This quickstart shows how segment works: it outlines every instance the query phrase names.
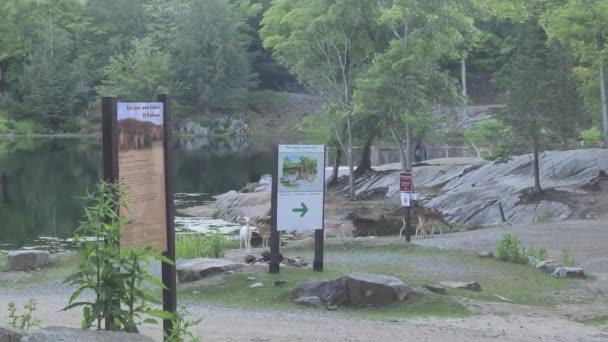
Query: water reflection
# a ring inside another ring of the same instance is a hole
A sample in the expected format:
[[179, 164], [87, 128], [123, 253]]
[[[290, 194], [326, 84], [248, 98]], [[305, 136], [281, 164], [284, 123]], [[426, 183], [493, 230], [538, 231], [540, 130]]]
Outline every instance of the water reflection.
[[[82, 214], [83, 198], [101, 176], [101, 142], [94, 139], [19, 139], [12, 141], [0, 142], [0, 177], [4, 176], [4, 182], [0, 181], [0, 248], [14, 248], [39, 244], [38, 237], [45, 237], [49, 241], [55, 238], [63, 239], [71, 237]], [[211, 196], [241, 187], [250, 181], [257, 181], [262, 174], [271, 172], [271, 141], [252, 138], [227, 139], [223, 138], [201, 138], [175, 141], [173, 163], [174, 191], [181, 194], [176, 197], [176, 208], [183, 208], [212, 200]], [[210, 222], [196, 224], [187, 218], [178, 218], [178, 226], [194, 225], [199, 229], [219, 224]]]

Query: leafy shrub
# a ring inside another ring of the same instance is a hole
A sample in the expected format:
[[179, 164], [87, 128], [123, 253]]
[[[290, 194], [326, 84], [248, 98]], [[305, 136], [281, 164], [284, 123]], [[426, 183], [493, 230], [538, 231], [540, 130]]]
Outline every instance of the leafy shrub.
[[41, 133], [44, 131], [40, 126], [39, 124], [29, 120], [21, 120], [19, 121], [14, 121], [12, 124], [13, 129], [13, 133], [17, 135], [31, 135], [37, 133]]
[[520, 240], [516, 235], [505, 233], [502, 238], [498, 243], [497, 248], [497, 255], [500, 260], [513, 262], [516, 263], [526, 264], [528, 262], [525, 249]]
[[[148, 271], [151, 260], [157, 260], [172, 263], [151, 248], [118, 248], [122, 229], [129, 222], [126, 218], [119, 216], [117, 209], [126, 204], [126, 194], [120, 185], [100, 182], [93, 193], [88, 196], [89, 206], [85, 208], [84, 219], [76, 233], [76, 240], [80, 245], [80, 260], [77, 272], [64, 281], [78, 288], [69, 299], [69, 304], [64, 310], [83, 306], [83, 318], [82, 327], [87, 329], [96, 323], [97, 329], [101, 329], [103, 320], [106, 330], [137, 332], [139, 323], [152, 323], [156, 321], [151, 317], [171, 319], [174, 314], [152, 309], [150, 304], [160, 304], [159, 299], [150, 293], [163, 287], [162, 283]], [[91, 291], [94, 295], [92, 300], [76, 301], [84, 291]]]
[[[505, 147], [510, 138], [511, 130], [509, 126], [496, 119], [486, 119], [479, 122], [473, 127], [469, 128], [464, 134], [476, 151], [480, 153], [483, 158], [490, 160], [495, 160], [504, 154]], [[477, 145], [486, 146], [490, 148], [486, 151], [479, 151]]]
[[581, 131], [580, 134], [580, 139], [581, 139], [586, 142], [591, 142], [593, 143], [602, 142], [602, 133], [599, 129], [599, 128], [595, 126], [585, 130]]
[[247, 182], [247, 183], [241, 190], [242, 193], [250, 193], [254, 192], [258, 185], [257, 183], [253, 182]]
[[176, 239], [176, 254], [177, 258], [183, 258], [187, 259], [196, 258], [221, 258], [224, 256], [225, 250], [238, 247], [238, 241], [234, 240], [230, 240], [219, 231], [215, 230], [203, 236], [199, 235], [187, 234], [178, 235]]
[[195, 336], [190, 330], [190, 328], [199, 324], [202, 319], [192, 320], [186, 320], [184, 316], [188, 314], [185, 308], [181, 308], [182, 313], [177, 313], [172, 321], [172, 328], [170, 333], [165, 335], [164, 342], [202, 342], [202, 340], [199, 336]]
[[526, 256], [530, 256], [539, 261], [546, 260], [548, 259], [548, 253], [547, 248], [543, 247], [537, 250], [533, 247], [530, 247], [526, 252]]
[[570, 267], [575, 265], [575, 261], [570, 251], [565, 249], [563, 250], [562, 251], [562, 262], [564, 266], [570, 266]]
[[35, 299], [30, 299], [24, 306], [22, 315], [17, 312], [16, 304], [12, 301], [9, 302], [8, 307], [8, 320], [9, 326], [15, 329], [19, 329], [23, 331], [29, 331], [36, 328], [40, 327], [40, 321], [33, 315], [37, 309], [37, 303]]

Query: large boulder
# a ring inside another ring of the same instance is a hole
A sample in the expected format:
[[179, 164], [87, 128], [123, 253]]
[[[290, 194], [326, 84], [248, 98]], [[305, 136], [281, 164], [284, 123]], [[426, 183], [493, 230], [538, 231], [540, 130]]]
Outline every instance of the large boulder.
[[176, 268], [177, 276], [179, 282], [191, 282], [203, 279], [220, 274], [224, 274], [229, 271], [236, 271], [241, 269], [245, 266], [240, 263], [236, 263], [229, 260], [221, 259], [199, 258], [201, 259], [196, 259], [179, 262]]
[[553, 276], [563, 278], [567, 277], [570, 278], [585, 278], [585, 274], [583, 269], [578, 267], [557, 267], [553, 273]]
[[553, 260], [545, 260], [537, 263], [535, 267], [539, 270], [545, 271], [545, 272], [553, 274], [556, 270], [557, 268], [562, 267], [563, 267], [563, 265]]
[[292, 292], [292, 296], [296, 299], [297, 302], [309, 302], [305, 298], [317, 297], [323, 305], [347, 305], [347, 299], [346, 288], [343, 277], [331, 280], [318, 280], [299, 283]]
[[13, 251], [8, 254], [7, 263], [7, 271], [24, 271], [33, 270], [47, 266], [50, 262], [50, 256], [49, 252], [45, 251], [35, 250], [21, 250], [17, 251]]
[[460, 289], [478, 292], [482, 291], [482, 289], [479, 283], [475, 282], [458, 282], [448, 281], [444, 281], [439, 284], [440, 285], [447, 288]]
[[310, 281], [298, 284], [292, 292], [292, 296], [300, 303], [309, 303], [311, 298], [315, 297], [319, 299], [320, 303], [324, 305], [370, 306], [381, 306], [396, 303], [405, 300], [413, 290], [398, 279], [390, 276], [370, 274], [350, 274], [339, 278], [328, 280]]
[[390, 276], [371, 274], [351, 274], [343, 277], [346, 287], [349, 305], [354, 306], [365, 306], [370, 305], [379, 306], [386, 305], [402, 301], [406, 299], [408, 295], [412, 290], [404, 284], [401, 280]]
[[79, 342], [83, 341], [92, 342], [155, 342], [152, 338], [142, 335], [125, 333], [102, 331], [95, 331], [62, 327], [49, 327], [37, 331], [21, 339], [22, 342]]
[[24, 335], [22, 332], [15, 331], [0, 327], [0, 342], [21, 342]]

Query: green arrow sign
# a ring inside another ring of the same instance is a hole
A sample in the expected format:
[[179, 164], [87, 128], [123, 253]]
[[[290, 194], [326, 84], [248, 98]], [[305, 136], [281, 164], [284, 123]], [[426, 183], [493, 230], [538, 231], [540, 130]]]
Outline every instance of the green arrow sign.
[[301, 203], [301, 208], [293, 208], [292, 211], [293, 212], [297, 213], [300, 212], [300, 217], [304, 217], [308, 211], [308, 210], [307, 206], [303, 203]]

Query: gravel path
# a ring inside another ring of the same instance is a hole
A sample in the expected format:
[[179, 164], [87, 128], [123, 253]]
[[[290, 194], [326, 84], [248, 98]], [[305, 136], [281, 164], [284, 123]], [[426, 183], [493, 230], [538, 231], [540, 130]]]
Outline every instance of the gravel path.
[[[586, 326], [547, 312], [535, 312], [532, 308], [528, 311], [522, 306], [506, 311], [511, 314], [498, 316], [492, 313], [496, 309], [491, 309], [482, 316], [463, 319], [413, 319], [393, 321], [372, 321], [350, 317], [343, 313], [303, 309], [295, 311], [232, 308], [218, 305], [187, 303], [190, 316], [204, 319], [194, 330], [208, 342], [292, 342], [304, 341], [325, 342], [345, 341], [353, 342], [376, 341], [427, 341], [432, 342], [455, 341], [507, 341], [512, 342], [545, 341], [608, 342], [608, 333], [599, 328]], [[608, 253], [605, 248], [608, 237], [608, 226], [605, 221], [569, 221], [531, 226], [515, 226], [485, 229], [472, 232], [449, 234], [431, 239], [416, 241], [419, 245], [476, 251], [493, 249], [504, 232], [516, 232], [527, 245], [546, 246], [553, 257], [559, 258], [563, 249], [569, 249], [576, 260], [588, 270], [603, 276], [608, 274]], [[30, 298], [35, 298], [39, 304], [38, 316], [46, 326], [59, 325], [79, 327], [81, 310], [61, 311], [73, 290], [57, 280], [37, 287], [3, 289], [0, 293], [0, 307], [5, 307], [10, 299], [22, 305]], [[344, 263], [370, 262], [399, 263], [407, 262], [422, 265], [427, 272], [433, 261], [419, 256], [378, 253], [365, 253], [364, 259], [351, 258], [354, 253], [328, 255], [328, 261]], [[142, 332], [160, 341], [161, 332], [159, 327], [145, 327]], [[455, 272], [493, 272], [489, 270], [462, 269]], [[382, 245], [391, 240], [378, 239], [374, 242]], [[153, 265], [153, 273], [160, 273], [160, 267]], [[3, 314], [0, 318], [0, 325], [7, 325]], [[392, 243], [401, 243], [392, 239]]]
[[505, 232], [517, 234], [525, 245], [529, 247], [533, 245], [537, 248], [545, 246], [548, 250], [550, 257], [560, 261], [562, 250], [569, 250], [578, 265], [593, 273], [608, 274], [608, 251], [606, 247], [608, 243], [608, 219], [600, 219], [598, 220], [577, 220], [531, 225], [524, 225], [504, 226], [460, 233], [450, 234], [435, 238], [414, 241], [418, 245], [452, 249], [479, 251], [495, 250], [497, 243]]
[[[349, 318], [337, 313], [314, 310], [300, 310], [293, 312], [266, 310], [246, 310], [209, 305], [191, 305], [189, 309], [193, 317], [204, 318], [194, 331], [208, 342], [296, 342], [303, 341], [326, 342], [371, 342], [424, 341], [433, 342], [456, 341], [498, 341], [521, 342], [543, 341], [560, 342], [572, 341], [585, 342], [608, 342], [608, 336], [603, 334], [599, 329], [585, 326], [570, 321], [523, 315], [505, 317], [487, 316], [464, 319], [427, 319], [403, 320], [387, 322], [362, 320]], [[57, 325], [79, 327], [80, 310], [60, 311], [66, 299], [55, 296], [38, 295], [34, 296], [41, 305], [37, 314], [46, 326]], [[161, 337], [160, 327], [146, 327], [141, 332], [160, 341]], [[18, 305], [25, 304], [26, 298], [14, 298]], [[0, 296], [0, 304], [5, 305], [6, 297]]]

